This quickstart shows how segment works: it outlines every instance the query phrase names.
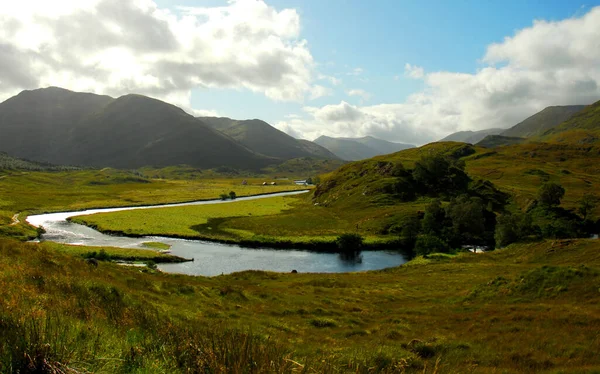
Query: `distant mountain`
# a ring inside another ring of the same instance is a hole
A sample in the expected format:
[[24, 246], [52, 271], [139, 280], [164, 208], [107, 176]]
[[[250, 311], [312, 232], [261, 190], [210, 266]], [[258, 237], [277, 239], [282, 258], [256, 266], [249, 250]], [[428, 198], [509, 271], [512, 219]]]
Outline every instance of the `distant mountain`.
[[329, 159], [338, 159], [335, 155], [322, 146], [306, 140], [298, 140], [259, 119], [247, 120], [235, 120], [223, 117], [198, 117], [198, 119], [215, 129], [229, 136], [255, 152], [268, 156], [285, 160], [297, 158], [309, 157], [313, 157]]
[[99, 167], [135, 168], [146, 165], [163, 166], [186, 164], [197, 167], [208, 168], [224, 165], [237, 168], [257, 169], [278, 161], [258, 154], [228, 136], [217, 131], [175, 106], [140, 95], [128, 95], [115, 99], [105, 96], [74, 92], [52, 87], [24, 92], [0, 104], [0, 150], [18, 157], [64, 165], [81, 165]]
[[361, 160], [384, 154], [394, 153], [406, 149], [415, 147], [414, 145], [390, 142], [368, 136], [361, 138], [337, 138], [322, 136], [313, 141], [317, 144], [327, 149], [343, 160], [352, 161]]
[[504, 131], [499, 135], [511, 137], [529, 138], [542, 135], [543, 133], [567, 120], [577, 113], [584, 109], [586, 105], [572, 105], [568, 106], [550, 106], [533, 115], [516, 125]]
[[511, 137], [500, 135], [489, 135], [476, 144], [478, 146], [488, 148], [493, 148], [501, 146], [514, 145], [523, 143], [527, 141], [527, 139], [518, 137]]
[[453, 133], [440, 140], [440, 142], [446, 141], [465, 142], [463, 143], [475, 144], [479, 142], [487, 136], [490, 135], [498, 135], [507, 129], [494, 128], [482, 130], [476, 131], [461, 131]]

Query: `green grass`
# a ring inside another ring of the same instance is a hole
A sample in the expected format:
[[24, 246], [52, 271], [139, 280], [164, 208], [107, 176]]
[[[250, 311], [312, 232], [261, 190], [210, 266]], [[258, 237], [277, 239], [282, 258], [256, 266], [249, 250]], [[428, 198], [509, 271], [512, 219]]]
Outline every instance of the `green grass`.
[[[552, 241], [511, 246], [503, 250], [482, 254], [465, 253], [380, 271], [343, 274], [284, 274], [250, 271], [210, 278], [151, 273], [101, 262], [98, 267], [88, 265], [78, 256], [70, 256], [49, 243], [31, 244], [0, 239], [0, 372], [7, 372], [32, 364], [80, 371], [137, 373], [141, 372], [174, 373], [187, 371], [236, 372], [272, 372], [291, 372], [303, 368], [307, 372], [456, 372], [587, 372], [600, 369], [597, 334], [600, 324], [600, 276], [600, 240]], [[587, 267], [579, 267], [584, 258]]]
[[[237, 197], [301, 189], [290, 181], [280, 181], [277, 186], [262, 186], [263, 179], [241, 178], [227, 178], [180, 180], [168, 180], [147, 178], [139, 173], [123, 171], [108, 168], [100, 170], [93, 170], [58, 172], [30, 172], [8, 171], [0, 181], [0, 235], [17, 237], [24, 240], [38, 236], [36, 230], [24, 222], [27, 215], [46, 212], [78, 210], [101, 207], [135, 206], [212, 199], [218, 199], [220, 194], [236, 191]], [[12, 216], [19, 212], [21, 223], [17, 225], [10, 225]], [[246, 180], [248, 185], [242, 185], [242, 180]]]
[[80, 257], [95, 257], [89, 255], [94, 252], [104, 251], [111, 260], [118, 261], [142, 262], [153, 261], [156, 263], [164, 263], [181, 262], [185, 260], [179, 257], [161, 253], [154, 250], [146, 249], [127, 248], [105, 247], [96, 247], [73, 245], [69, 245], [51, 242], [44, 242], [44, 247], [60, 253], [63, 253]]
[[143, 247], [161, 250], [167, 250], [171, 248], [171, 246], [167, 244], [159, 242], [146, 242], [142, 243], [142, 245]]

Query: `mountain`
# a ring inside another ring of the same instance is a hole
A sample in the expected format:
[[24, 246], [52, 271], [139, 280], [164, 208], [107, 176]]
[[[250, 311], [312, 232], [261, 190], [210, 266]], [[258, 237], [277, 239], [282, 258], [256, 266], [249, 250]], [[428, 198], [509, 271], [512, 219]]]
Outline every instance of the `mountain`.
[[335, 155], [326, 149], [312, 142], [305, 140], [298, 140], [259, 119], [247, 120], [235, 120], [223, 117], [198, 117], [198, 119], [215, 129], [229, 136], [255, 152], [268, 156], [285, 160], [297, 158], [310, 157], [314, 157], [330, 159], [338, 159]]
[[414, 145], [390, 142], [368, 136], [361, 138], [337, 138], [322, 136], [313, 141], [315, 143], [324, 147], [343, 160], [352, 161], [361, 160], [384, 154], [394, 153], [406, 149], [415, 147]]
[[0, 104], [0, 150], [18, 157], [64, 165], [81, 165], [99, 167], [135, 168], [147, 165], [160, 166], [183, 164], [204, 168], [209, 168], [223, 165], [246, 169], [257, 169], [278, 161], [258, 154], [228, 136], [217, 131], [177, 107], [158, 100], [139, 95], [126, 95], [116, 99], [106, 96], [74, 92], [54, 87], [24, 92]]
[[472, 144], [476, 144], [489, 135], [498, 135], [506, 129], [494, 128], [482, 130], [476, 131], [461, 131], [453, 133], [440, 140], [440, 142], [449, 141], [462, 142]]
[[584, 109], [586, 105], [571, 105], [569, 106], [550, 106], [535, 114], [529, 117], [523, 121], [501, 133], [502, 136], [513, 137], [528, 138], [542, 135], [543, 133], [567, 120], [577, 113]]
[[559, 125], [548, 130], [539, 136], [539, 140], [550, 142], [566, 142], [582, 144], [596, 143], [600, 138], [600, 101], [586, 107], [582, 110], [576, 113], [567, 120]]
[[29, 160], [13, 157], [9, 155], [4, 152], [0, 152], [0, 170], [16, 170], [39, 171], [56, 171], [77, 170], [81, 170], [78, 168], [69, 166], [65, 166], [53, 165], [48, 163], [31, 161]]
[[511, 137], [500, 135], [488, 135], [483, 139], [475, 145], [486, 148], [493, 148], [501, 146], [505, 146], [519, 144], [523, 143], [527, 141], [527, 139], [518, 137]]

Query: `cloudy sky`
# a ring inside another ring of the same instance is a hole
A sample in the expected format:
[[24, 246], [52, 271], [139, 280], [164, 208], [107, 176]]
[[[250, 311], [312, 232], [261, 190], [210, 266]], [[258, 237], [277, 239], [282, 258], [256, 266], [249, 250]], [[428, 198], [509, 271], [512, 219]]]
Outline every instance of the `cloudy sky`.
[[549, 105], [588, 104], [600, 99], [600, 1], [525, 1], [275, 0], [18, 0], [0, 0], [0, 101], [27, 89], [51, 86], [118, 96], [129, 93], [145, 94], [178, 105], [193, 114], [226, 116], [239, 119], [261, 118], [293, 136], [311, 139], [321, 136], [376, 136], [387, 140], [418, 144], [430, 142], [456, 131], [511, 126]]

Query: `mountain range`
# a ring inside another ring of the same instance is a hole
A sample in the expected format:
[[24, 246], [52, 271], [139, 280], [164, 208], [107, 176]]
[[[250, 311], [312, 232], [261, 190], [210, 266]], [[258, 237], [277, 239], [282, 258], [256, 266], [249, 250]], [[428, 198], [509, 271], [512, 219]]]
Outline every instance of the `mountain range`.
[[360, 138], [339, 138], [322, 136], [314, 140], [315, 143], [327, 149], [341, 159], [348, 161], [353, 161], [367, 159], [375, 156], [393, 153], [406, 149], [416, 147], [410, 144], [394, 143], [368, 136]]
[[221, 118], [195, 118], [176, 106], [144, 96], [131, 94], [116, 98], [88, 93], [80, 93], [54, 87], [24, 91], [0, 104], [0, 151], [6, 152], [12, 156], [60, 165], [75, 165], [99, 167], [135, 168], [143, 166], [154, 166], [158, 167], [181, 164], [202, 168], [225, 166], [250, 170], [281, 163], [297, 157], [337, 159], [335, 155], [315, 143], [295, 139], [260, 120], [240, 121]]

